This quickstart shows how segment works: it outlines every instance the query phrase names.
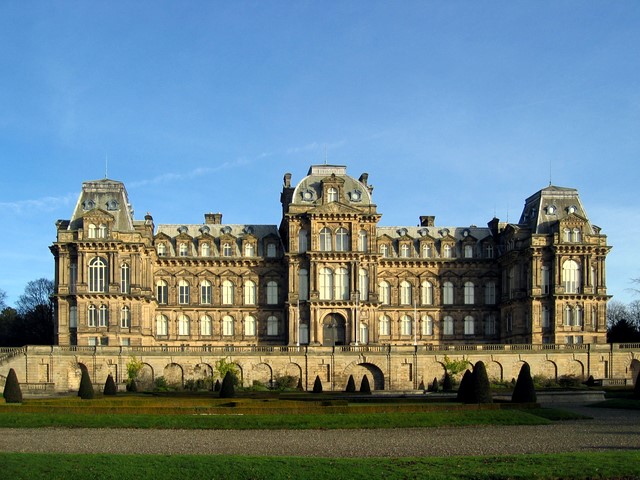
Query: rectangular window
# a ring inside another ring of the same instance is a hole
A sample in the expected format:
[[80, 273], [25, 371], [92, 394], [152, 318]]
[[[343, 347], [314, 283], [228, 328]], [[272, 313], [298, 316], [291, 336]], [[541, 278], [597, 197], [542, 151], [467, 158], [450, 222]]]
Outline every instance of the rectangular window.
[[69, 327], [72, 328], [77, 328], [77, 306], [71, 306], [69, 310]]

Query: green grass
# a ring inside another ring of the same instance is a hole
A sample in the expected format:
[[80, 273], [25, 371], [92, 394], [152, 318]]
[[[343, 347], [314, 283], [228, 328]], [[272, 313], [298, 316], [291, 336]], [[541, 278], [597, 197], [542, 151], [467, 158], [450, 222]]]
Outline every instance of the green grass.
[[640, 400], [629, 398], [613, 398], [604, 401], [589, 405], [590, 407], [605, 408], [627, 409], [632, 410], [640, 410]]
[[432, 458], [365, 458], [353, 459], [331, 458], [216, 456], [166, 455], [50, 454], [0, 453], [0, 463], [3, 469], [2, 476], [13, 480], [101, 479], [173, 480], [177, 478], [202, 479], [245, 479], [264, 480], [294, 479], [334, 480], [360, 478], [388, 480], [417, 478], [429, 480], [460, 479], [629, 479], [640, 477], [640, 451], [621, 451], [617, 452], [589, 452], [558, 454]]

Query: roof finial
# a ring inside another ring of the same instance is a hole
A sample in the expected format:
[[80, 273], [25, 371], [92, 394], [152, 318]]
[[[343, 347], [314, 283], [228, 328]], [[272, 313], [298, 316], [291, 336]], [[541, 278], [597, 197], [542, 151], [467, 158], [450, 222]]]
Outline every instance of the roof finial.
[[552, 163], [550, 158], [549, 163], [549, 186], [552, 186]]
[[108, 177], [108, 155], [109, 154], [105, 153], [105, 179], [109, 178]]
[[327, 165], [327, 145], [325, 142], [324, 147], [324, 165]]

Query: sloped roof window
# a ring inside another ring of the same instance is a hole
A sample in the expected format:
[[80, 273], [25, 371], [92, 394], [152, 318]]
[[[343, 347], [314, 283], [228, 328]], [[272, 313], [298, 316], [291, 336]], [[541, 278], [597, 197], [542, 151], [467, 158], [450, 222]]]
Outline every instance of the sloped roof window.
[[95, 208], [95, 203], [94, 201], [89, 199], [90, 200], [85, 200], [82, 205], [83, 206], [83, 210], [87, 211], [92, 209]]
[[106, 206], [108, 211], [114, 211], [118, 209], [118, 202], [114, 199], [107, 201]]

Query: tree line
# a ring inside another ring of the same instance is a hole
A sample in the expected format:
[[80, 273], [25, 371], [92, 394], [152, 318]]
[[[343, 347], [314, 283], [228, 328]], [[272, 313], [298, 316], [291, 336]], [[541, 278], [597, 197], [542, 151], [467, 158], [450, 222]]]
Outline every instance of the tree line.
[[27, 283], [24, 292], [18, 299], [15, 308], [6, 305], [7, 293], [0, 289], [0, 346], [49, 345], [54, 344], [54, 325], [52, 296], [54, 292], [54, 282], [48, 279], [41, 278]]

